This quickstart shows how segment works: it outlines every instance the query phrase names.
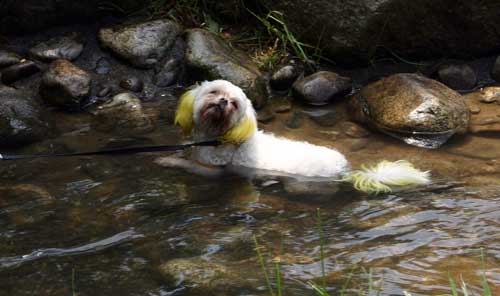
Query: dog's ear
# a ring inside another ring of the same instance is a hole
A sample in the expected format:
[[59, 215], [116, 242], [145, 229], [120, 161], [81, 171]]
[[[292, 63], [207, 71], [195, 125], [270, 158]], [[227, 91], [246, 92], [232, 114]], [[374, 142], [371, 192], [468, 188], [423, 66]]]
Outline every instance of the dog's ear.
[[193, 126], [193, 111], [194, 113], [195, 88], [187, 91], [180, 97], [178, 105], [176, 112], [174, 123], [182, 128], [184, 134], [187, 135], [191, 133]]
[[245, 115], [240, 121], [239, 123], [227, 131], [221, 138], [222, 142], [230, 143], [238, 145], [244, 142], [252, 136], [257, 130], [257, 122], [254, 109], [250, 107], [247, 111]]

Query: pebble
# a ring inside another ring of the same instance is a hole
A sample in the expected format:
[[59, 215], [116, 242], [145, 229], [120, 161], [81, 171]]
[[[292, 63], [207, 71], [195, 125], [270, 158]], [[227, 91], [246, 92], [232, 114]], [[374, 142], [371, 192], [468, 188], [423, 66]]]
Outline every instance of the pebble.
[[265, 124], [269, 123], [274, 120], [275, 117], [274, 114], [267, 109], [262, 109], [264, 110], [259, 110], [259, 112], [257, 114], [257, 118], [258, 122]]
[[119, 84], [122, 88], [135, 92], [139, 92], [142, 91], [144, 86], [143, 81], [138, 78], [134, 76], [132, 77], [131, 77], [121, 80]]
[[290, 128], [295, 129], [299, 128], [303, 125], [304, 121], [304, 116], [302, 113], [298, 112], [293, 112], [286, 122], [285, 125]]

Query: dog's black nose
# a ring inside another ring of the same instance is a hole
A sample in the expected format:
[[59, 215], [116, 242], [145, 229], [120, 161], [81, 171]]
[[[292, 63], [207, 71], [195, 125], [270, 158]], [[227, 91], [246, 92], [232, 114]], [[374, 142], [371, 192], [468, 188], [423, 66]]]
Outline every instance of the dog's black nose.
[[219, 101], [219, 105], [221, 108], [225, 108], [228, 104], [228, 100], [225, 98], [221, 98]]

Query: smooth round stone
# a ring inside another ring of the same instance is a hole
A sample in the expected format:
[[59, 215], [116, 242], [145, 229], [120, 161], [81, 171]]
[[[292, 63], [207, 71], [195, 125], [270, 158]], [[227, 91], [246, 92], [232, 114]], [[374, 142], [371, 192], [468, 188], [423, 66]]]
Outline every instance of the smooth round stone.
[[277, 113], [284, 113], [289, 112], [292, 108], [292, 103], [289, 98], [285, 97], [277, 97], [272, 99], [272, 103], [273, 111]]
[[123, 88], [134, 92], [139, 92], [143, 90], [144, 85], [142, 80], [136, 77], [130, 77], [120, 81], [119, 85]]
[[313, 109], [306, 109], [302, 111], [305, 114], [312, 120], [319, 125], [325, 127], [329, 127], [335, 125], [337, 121], [337, 119], [335, 115], [335, 110], [330, 108], [317, 108]]
[[38, 72], [40, 69], [37, 64], [32, 61], [26, 60], [21, 60], [21, 62], [5, 68], [1, 72], [1, 81], [6, 84], [11, 84], [17, 81], [28, 77]]
[[155, 69], [155, 74], [153, 78], [153, 82], [156, 86], [163, 87], [167, 87], [175, 83], [180, 80], [185, 71], [184, 58], [186, 50], [186, 44], [182, 38], [178, 38], [172, 48], [168, 56], [160, 63], [159, 62]]
[[461, 64], [452, 64], [448, 65], [445, 65], [439, 68], [438, 73], [439, 79], [446, 85], [453, 89], [458, 90], [467, 90], [471, 89], [475, 86], [477, 81], [477, 77], [475, 72], [469, 65]]
[[466, 133], [469, 123], [469, 111], [464, 99], [461, 95], [441, 83], [417, 74], [402, 73], [393, 75], [370, 84], [350, 98], [349, 105], [353, 120], [364, 123], [373, 128], [388, 134], [415, 146], [430, 148], [437, 148], [449, 139], [454, 133]]
[[346, 94], [350, 92], [352, 88], [352, 83], [350, 78], [341, 76], [336, 73], [327, 71], [320, 71], [296, 81], [295, 82], [292, 87], [294, 96], [308, 104], [315, 105], [325, 105], [335, 98]]

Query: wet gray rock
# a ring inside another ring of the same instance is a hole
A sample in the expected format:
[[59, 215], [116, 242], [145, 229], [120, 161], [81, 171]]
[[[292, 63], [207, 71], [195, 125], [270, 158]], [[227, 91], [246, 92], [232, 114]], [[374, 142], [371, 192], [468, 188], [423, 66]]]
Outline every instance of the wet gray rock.
[[351, 112], [354, 120], [365, 123], [375, 129], [379, 130], [413, 145], [429, 148], [437, 148], [449, 139], [454, 133], [466, 133], [469, 122], [469, 111], [462, 96], [439, 82], [416, 74], [396, 74], [368, 85], [350, 99]]
[[352, 87], [351, 79], [346, 77], [341, 76], [333, 72], [325, 71], [320, 71], [298, 80], [294, 83], [292, 88], [293, 90], [294, 96], [311, 105], [324, 105], [329, 103], [333, 99], [349, 93]]
[[10, 87], [0, 85], [0, 146], [5, 147], [12, 147], [32, 143], [42, 139], [47, 136], [50, 127], [48, 123], [44, 118], [41, 106], [32, 98], [23, 92]]
[[338, 119], [336, 115], [335, 114], [335, 110], [331, 108], [317, 108], [313, 109], [306, 109], [301, 112], [306, 115], [312, 120], [319, 125], [325, 127], [329, 127], [333, 126], [337, 123]]
[[234, 295], [233, 292], [251, 287], [247, 281], [242, 276], [241, 270], [233, 269], [227, 266], [216, 263], [204, 261], [198, 258], [189, 258], [185, 259], [174, 259], [162, 264], [159, 268], [160, 272], [167, 281], [180, 285], [186, 286], [191, 290], [200, 292], [204, 295]]
[[475, 86], [477, 81], [477, 77], [475, 72], [470, 66], [463, 64], [451, 64], [449, 65], [445, 65], [439, 68], [438, 72], [439, 80], [451, 88], [457, 90], [467, 90], [471, 89]]
[[17, 54], [9, 51], [4, 50], [0, 50], [0, 68], [2, 68], [10, 66], [21, 62], [22, 58]]
[[155, 74], [153, 78], [153, 83], [160, 87], [166, 87], [171, 85], [182, 79], [184, 72], [185, 68], [184, 61], [184, 57], [186, 49], [186, 44], [182, 38], [178, 38], [175, 43], [169, 54], [159, 63], [155, 69]]
[[186, 40], [187, 46], [186, 57], [186, 62], [190, 70], [205, 80], [224, 79], [229, 81], [242, 88], [248, 97], [256, 107], [263, 107], [267, 98], [267, 92], [265, 83], [262, 78], [262, 74], [248, 56], [241, 52], [232, 48], [216, 35], [205, 30], [201, 29], [193, 29], [187, 31]]
[[284, 66], [275, 71], [272, 75], [269, 82], [271, 87], [276, 90], [281, 91], [287, 91], [292, 85], [297, 78], [302, 75], [303, 71], [302, 67], [296, 63], [291, 63]]
[[175, 22], [168, 20], [161, 19], [152, 21], [144, 22], [132, 25], [125, 25], [101, 29], [98, 34], [98, 38], [102, 46], [109, 49], [118, 56], [126, 60], [136, 67], [145, 68], [152, 68], [165, 57], [181, 32], [181, 27]]
[[119, 85], [126, 90], [129, 90], [133, 92], [139, 92], [143, 90], [144, 84], [142, 80], [137, 77], [133, 76], [135, 77], [131, 77], [121, 80], [119, 84]]
[[10, 66], [5, 68], [1, 71], [1, 81], [5, 84], [10, 84], [22, 79], [26, 78], [36, 73], [40, 70], [38, 66], [33, 61], [25, 60], [21, 60], [21, 62]]
[[82, 102], [90, 96], [90, 86], [91, 80], [90, 75], [67, 60], [60, 59], [54, 61], [50, 64], [48, 69], [43, 75], [40, 86], [40, 94], [44, 101], [51, 105], [71, 109], [79, 109]]
[[43, 61], [52, 61], [58, 59], [62, 59], [73, 60], [77, 58], [82, 52], [84, 48], [84, 42], [83, 37], [75, 33], [73, 33], [66, 36], [62, 36], [56, 37], [40, 43], [29, 49], [29, 54], [34, 58]]
[[99, 130], [107, 132], [114, 132], [127, 135], [130, 134], [141, 134], [150, 132], [155, 128], [154, 124], [150, 117], [145, 112], [139, 98], [130, 93], [121, 93], [116, 95], [109, 101], [99, 106], [91, 112], [93, 116], [92, 126]]
[[495, 61], [491, 71], [491, 74], [492, 78], [499, 82], [500, 82], [500, 56], [498, 56]]

